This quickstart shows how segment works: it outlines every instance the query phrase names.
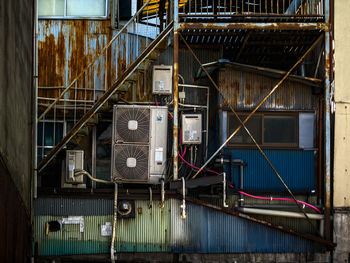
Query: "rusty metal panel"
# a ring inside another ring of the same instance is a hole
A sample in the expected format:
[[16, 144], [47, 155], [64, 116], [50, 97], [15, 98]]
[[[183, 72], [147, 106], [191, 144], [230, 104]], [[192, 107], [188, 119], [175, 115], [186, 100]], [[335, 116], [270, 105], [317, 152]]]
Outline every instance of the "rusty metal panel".
[[180, 206], [181, 202], [179, 200], [171, 199], [171, 240], [173, 253], [263, 253], [310, 252], [323, 251], [323, 248], [318, 244], [312, 241], [277, 230], [264, 225], [231, 215], [229, 215], [201, 206], [187, 202], [186, 207], [187, 217], [184, 221], [180, 216]]
[[[278, 83], [279, 79], [270, 77], [255, 73], [240, 71], [229, 67], [219, 70], [219, 86], [233, 107], [237, 109], [248, 110], [253, 109], [268, 93], [274, 86]], [[315, 105], [311, 87], [294, 81], [288, 80], [281, 85], [281, 87], [262, 105], [261, 110], [314, 110]]]
[[[39, 26], [38, 49], [39, 61], [38, 65], [39, 69], [39, 97], [48, 98], [56, 98], [63, 90], [63, 86], [70, 84], [87, 65], [93, 58], [107, 43], [111, 39], [112, 33], [110, 25], [110, 21], [76, 20], [39, 20]], [[92, 90], [83, 91], [82, 88], [105, 90], [110, 83], [108, 68], [108, 54], [103, 54], [99, 59], [77, 84], [77, 91], [69, 92], [64, 99], [93, 100], [97, 93]], [[47, 104], [53, 101], [49, 100], [41, 100], [38, 102]]]
[[[195, 60], [187, 48], [179, 48], [179, 73], [184, 79], [186, 84], [195, 84], [195, 80], [194, 78], [200, 66]], [[202, 63], [207, 63], [217, 61], [221, 58], [223, 53], [221, 48], [213, 49], [208, 48], [204, 48], [205, 46], [201, 49], [193, 49], [196, 55]], [[173, 65], [173, 48], [171, 47], [161, 54], [159, 58], [157, 59], [156, 64]], [[178, 83], [182, 84], [181, 78]]]

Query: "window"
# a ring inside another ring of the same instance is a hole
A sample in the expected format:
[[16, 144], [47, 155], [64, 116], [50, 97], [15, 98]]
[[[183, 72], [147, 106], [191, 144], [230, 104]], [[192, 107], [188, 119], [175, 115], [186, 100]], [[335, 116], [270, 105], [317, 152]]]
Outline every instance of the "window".
[[[262, 146], [281, 147], [298, 147], [298, 126], [299, 124], [298, 113], [256, 113], [246, 122], [246, 126], [257, 142]], [[250, 137], [243, 127], [241, 128], [233, 138], [229, 141], [229, 145], [244, 145], [249, 146], [254, 144]], [[228, 137], [239, 127], [240, 123], [234, 114], [229, 114], [228, 121]], [[249, 114], [239, 114], [240, 119], [243, 121]]]
[[65, 131], [65, 127], [64, 122], [44, 121], [42, 121], [38, 123], [37, 148], [37, 157], [38, 163], [48, 154], [59, 141], [63, 138]]
[[38, 14], [40, 18], [107, 18], [107, 6], [108, 0], [38, 0]]

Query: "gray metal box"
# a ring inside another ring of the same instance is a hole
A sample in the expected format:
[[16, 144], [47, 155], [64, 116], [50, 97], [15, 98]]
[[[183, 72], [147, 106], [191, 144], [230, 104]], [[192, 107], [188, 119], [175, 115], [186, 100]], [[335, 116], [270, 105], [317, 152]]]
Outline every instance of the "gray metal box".
[[74, 170], [83, 170], [84, 168], [84, 151], [82, 150], [66, 150], [65, 171], [64, 176], [62, 176], [62, 187], [67, 188], [77, 187], [80, 188], [85, 188], [86, 186], [84, 183], [84, 176], [82, 175], [78, 176], [74, 176]]
[[173, 68], [172, 66], [160, 65], [155, 65], [153, 68], [152, 90], [153, 95], [154, 94], [158, 94], [171, 95], [172, 93], [172, 87], [173, 81], [172, 83]]
[[164, 106], [159, 107], [153, 106], [125, 105], [115, 105], [113, 113], [113, 130], [112, 147], [111, 176], [113, 181], [121, 183], [137, 183], [158, 184], [160, 178], [164, 177], [166, 168], [167, 138], [168, 108]]
[[182, 143], [185, 144], [201, 144], [202, 142], [202, 115], [200, 114], [183, 114], [182, 117]]

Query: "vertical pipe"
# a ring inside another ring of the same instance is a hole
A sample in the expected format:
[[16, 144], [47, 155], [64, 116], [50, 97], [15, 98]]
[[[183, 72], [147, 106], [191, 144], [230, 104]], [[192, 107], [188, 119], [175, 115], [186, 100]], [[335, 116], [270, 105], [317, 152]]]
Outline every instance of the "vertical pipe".
[[173, 177], [174, 181], [178, 181], [178, 53], [179, 45], [178, 24], [178, 0], [174, 0], [174, 54], [173, 69], [174, 67], [173, 74], [173, 110]]
[[205, 159], [207, 159], [208, 155], [208, 147], [209, 131], [209, 87], [207, 87], [207, 100], [206, 117], [206, 144], [205, 148], [206, 146], [205, 155]]
[[[92, 175], [95, 179], [96, 177], [96, 139], [97, 141], [96, 136], [97, 135], [96, 133], [97, 131], [96, 126], [94, 126], [92, 132], [92, 167]], [[96, 182], [92, 181], [91, 183], [92, 183], [91, 187], [92, 189], [96, 188]]]
[[317, 144], [318, 150], [318, 158], [317, 177], [316, 184], [317, 190], [316, 188], [317, 199], [317, 203], [321, 205], [322, 195], [321, 193], [322, 189], [322, 155], [322, 151], [323, 123], [323, 105], [322, 98], [320, 98], [319, 101], [319, 109], [318, 132], [318, 146]]
[[331, 195], [331, 136], [330, 132], [331, 128], [330, 114], [331, 116], [330, 97], [331, 88], [330, 75], [330, 62], [331, 58], [330, 41], [330, 33], [329, 29], [330, 21], [330, 9], [329, 0], [325, 0], [324, 4], [325, 12], [325, 22], [328, 26], [325, 32], [325, 48], [325, 81], [324, 96], [325, 100], [324, 119], [325, 132], [324, 141], [324, 171], [325, 193], [325, 237], [328, 241], [331, 237], [330, 228], [330, 217]]
[[115, 246], [114, 246], [116, 234], [116, 224], [117, 218], [118, 200], [118, 185], [119, 184], [115, 183], [114, 201], [114, 205], [113, 220], [113, 227], [112, 232], [111, 247], [110, 251], [111, 261], [113, 263], [115, 263], [116, 258], [115, 257]]
[[[34, 92], [33, 103], [34, 101], [33, 124], [34, 128], [33, 135], [33, 156], [34, 154], [33, 163], [33, 178], [33, 188], [34, 186], [33, 192], [34, 190], [33, 196], [35, 200], [37, 197], [37, 159], [38, 155], [37, 146], [38, 122], [37, 120], [38, 114], [38, 106], [37, 102], [38, 92], [38, 41], [38, 7], [37, 0], [35, 0], [34, 3], [34, 52], [33, 57], [34, 55], [33, 61], [34, 73], [33, 71], [34, 83]], [[43, 136], [44, 138], [44, 133]]]

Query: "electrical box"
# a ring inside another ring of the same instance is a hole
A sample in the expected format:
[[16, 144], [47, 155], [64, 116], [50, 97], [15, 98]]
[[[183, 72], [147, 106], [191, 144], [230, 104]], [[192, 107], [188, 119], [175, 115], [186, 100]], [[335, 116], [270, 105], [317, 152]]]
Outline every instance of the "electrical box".
[[165, 106], [150, 106], [128, 105], [115, 105], [113, 113], [113, 136], [112, 143], [111, 178], [114, 182], [123, 183], [137, 183], [156, 184], [160, 183], [160, 179], [164, 178], [166, 170], [167, 150], [167, 138], [168, 108]]
[[202, 142], [202, 115], [200, 114], [183, 114], [182, 117], [182, 144], [201, 144]]
[[172, 93], [172, 84], [173, 84], [172, 80], [173, 72], [173, 68], [172, 66], [162, 65], [155, 65], [153, 68], [153, 74], [152, 89], [152, 93], [155, 94], [171, 95]]
[[85, 188], [86, 186], [84, 183], [84, 175], [74, 176], [74, 170], [83, 170], [84, 168], [84, 151], [82, 150], [67, 150], [66, 153], [66, 162], [65, 160], [66, 167], [62, 182], [62, 187], [68, 188], [72, 188], [76, 187], [81, 188]]

